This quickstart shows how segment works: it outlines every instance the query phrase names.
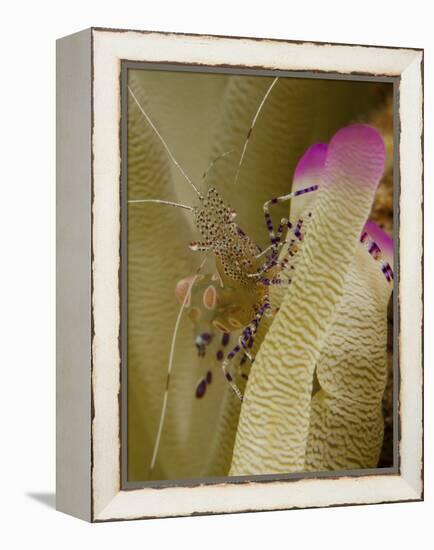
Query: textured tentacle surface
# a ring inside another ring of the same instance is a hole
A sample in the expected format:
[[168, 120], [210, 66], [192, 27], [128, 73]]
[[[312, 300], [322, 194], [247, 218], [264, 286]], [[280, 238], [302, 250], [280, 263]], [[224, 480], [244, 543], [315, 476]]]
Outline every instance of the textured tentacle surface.
[[305, 469], [316, 471], [358, 468], [373, 468], [377, 465], [383, 437], [383, 419], [381, 405], [387, 374], [387, 306], [393, 286], [385, 280], [377, 262], [373, 261], [365, 247], [359, 244], [355, 258], [348, 272], [343, 295], [335, 311], [317, 366], [317, 375], [321, 390], [313, 397]]
[[230, 475], [244, 475], [303, 471], [310, 424], [310, 408], [314, 370], [320, 356], [336, 308], [343, 294], [346, 277], [358, 246], [358, 237], [369, 212], [375, 191], [384, 168], [384, 144], [378, 133], [368, 126], [356, 125], [341, 129], [330, 141], [320, 187], [314, 206], [310, 224], [290, 287], [257, 356], [246, 391], [246, 399], [241, 412]]

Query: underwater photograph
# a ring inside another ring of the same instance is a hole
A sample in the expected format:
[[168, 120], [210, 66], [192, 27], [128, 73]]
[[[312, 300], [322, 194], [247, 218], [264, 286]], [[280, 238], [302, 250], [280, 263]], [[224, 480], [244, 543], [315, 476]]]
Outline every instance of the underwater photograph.
[[123, 405], [126, 481], [138, 483], [251, 476], [276, 476], [391, 468], [396, 466], [396, 385], [393, 329], [394, 237], [393, 191], [395, 150], [394, 129], [394, 85], [384, 79], [343, 79], [324, 75], [256, 74], [252, 71], [140, 66], [128, 67], [122, 91], [121, 125], [124, 133], [122, 157], [124, 222], [122, 251], [123, 307], [126, 339], [121, 378], [126, 382]]

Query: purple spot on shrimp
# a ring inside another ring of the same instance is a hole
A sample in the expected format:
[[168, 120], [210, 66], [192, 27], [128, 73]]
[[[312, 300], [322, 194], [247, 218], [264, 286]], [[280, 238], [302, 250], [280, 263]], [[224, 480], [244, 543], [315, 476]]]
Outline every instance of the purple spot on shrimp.
[[207, 371], [206, 376], [206, 380], [207, 384], [211, 384], [212, 380], [212, 373], [211, 371]]
[[360, 238], [360, 242], [363, 243], [364, 243], [367, 237], [368, 237], [368, 233], [365, 231], [361, 234]]
[[294, 192], [294, 196], [298, 196], [307, 193], [317, 190], [319, 186], [318, 185], [315, 185], [310, 187]]
[[278, 201], [278, 199], [277, 198], [273, 198], [271, 201], [272, 204], [276, 204]]
[[383, 263], [382, 267], [382, 271], [385, 276], [387, 281], [390, 282], [391, 282], [394, 277], [393, 271], [388, 263]]
[[197, 398], [202, 398], [205, 393], [206, 389], [206, 384], [207, 386], [205, 379], [202, 379], [197, 386], [195, 394]]
[[218, 350], [216, 353], [216, 357], [218, 361], [222, 361], [224, 355], [222, 350]]
[[228, 360], [231, 360], [240, 350], [240, 345], [237, 344], [234, 348], [228, 355]]
[[225, 375], [226, 379], [230, 382], [232, 382], [232, 375], [231, 377], [230, 373], [226, 372]]
[[224, 348], [229, 343], [230, 337], [229, 333], [225, 332], [224, 332], [222, 336], [221, 343]]
[[245, 355], [241, 358], [240, 362], [240, 366], [244, 365], [247, 359], [247, 356]]
[[381, 251], [377, 244], [375, 242], [371, 242], [370, 246], [369, 247], [369, 253], [374, 256], [375, 255], [380, 253]]
[[[361, 243], [369, 237], [375, 242], [377, 243], [382, 252], [385, 256], [385, 258], [391, 266], [393, 263], [393, 239], [379, 226], [372, 221], [368, 220], [364, 226], [361, 238]], [[362, 241], [362, 236], [364, 238]]]
[[241, 376], [243, 378], [246, 380], [248, 380], [248, 376], [244, 373], [242, 373]]

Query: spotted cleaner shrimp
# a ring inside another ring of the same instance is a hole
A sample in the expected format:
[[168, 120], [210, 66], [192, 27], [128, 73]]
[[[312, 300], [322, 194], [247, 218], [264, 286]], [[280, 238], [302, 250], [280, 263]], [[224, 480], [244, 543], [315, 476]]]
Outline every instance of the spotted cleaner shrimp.
[[[184, 309], [189, 310], [189, 317], [194, 321], [203, 315], [202, 324], [207, 324], [222, 332], [222, 345], [227, 346], [230, 333], [243, 329], [236, 344], [223, 360], [222, 367], [225, 377], [240, 400], [244, 398], [234, 381], [230, 369], [230, 363], [241, 350], [252, 364], [254, 360], [249, 350], [263, 316], [271, 307], [268, 288], [272, 285], [290, 284], [290, 278], [283, 279], [279, 276], [288, 263], [288, 257], [296, 252], [296, 240], [302, 240], [302, 219], [295, 226], [286, 218], [282, 218], [276, 233], [269, 212], [270, 206], [316, 190], [318, 186], [313, 186], [269, 200], [262, 206], [271, 244], [263, 251], [235, 222], [236, 212], [225, 203], [216, 188], [211, 187], [204, 196], [178, 163], [154, 124], [137, 99], [131, 87], [129, 92], [135, 103], [160, 140], [172, 160], [198, 196], [200, 205], [192, 206], [156, 199], [137, 199], [128, 201], [132, 203], [154, 202], [190, 211], [194, 218], [194, 224], [204, 240], [189, 244], [192, 251], [213, 253], [218, 271], [212, 275], [197, 274], [181, 281], [177, 286], [177, 295]], [[278, 78], [276, 77], [267, 90], [256, 112], [243, 147], [235, 178], [236, 183], [251, 134], [259, 114]], [[207, 345], [214, 336], [210, 331], [199, 332], [195, 341], [199, 356], [203, 356]], [[279, 249], [288, 244], [287, 257], [278, 260]], [[197, 397], [201, 397], [206, 377], [198, 386], [196, 392]], [[293, 231], [294, 239], [282, 238], [285, 229]], [[201, 297], [201, 308], [192, 294], [192, 287], [196, 287], [195, 295]], [[211, 163], [204, 176], [216, 161], [231, 152], [226, 152]], [[223, 353], [219, 349], [218, 358]]]

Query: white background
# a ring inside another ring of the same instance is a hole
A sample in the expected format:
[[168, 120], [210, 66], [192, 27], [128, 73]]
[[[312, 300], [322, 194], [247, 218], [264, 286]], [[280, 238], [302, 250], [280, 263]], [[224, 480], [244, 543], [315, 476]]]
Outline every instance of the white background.
[[[433, 164], [434, 30], [428, 0], [342, 2], [329, 0], [277, 1], [271, 0], [240, 2], [234, 0], [202, 1], [88, 1], [76, 0], [52, 2], [37, 0], [32, 2], [9, 2], [2, 5], [1, 51], [2, 81], [0, 89], [1, 213], [1, 281], [0, 320], [2, 377], [0, 398], [1, 442], [0, 543], [3, 548], [123, 548], [137, 544], [141, 547], [216, 548], [294, 548], [373, 549], [432, 548], [434, 540], [433, 459], [433, 291], [431, 285], [434, 280], [432, 252], [433, 240]], [[386, 505], [151, 521], [125, 522], [92, 526], [54, 511], [55, 425], [54, 297], [55, 227], [55, 39], [90, 26], [122, 27], [126, 28], [417, 47], [425, 47], [425, 182], [426, 216], [425, 241], [426, 319], [425, 431], [426, 501], [421, 503]]]

